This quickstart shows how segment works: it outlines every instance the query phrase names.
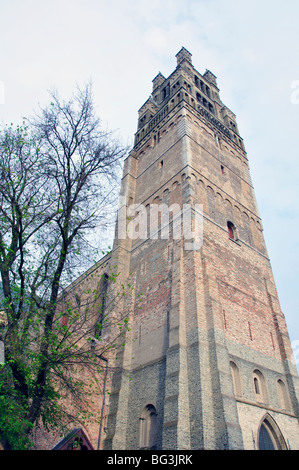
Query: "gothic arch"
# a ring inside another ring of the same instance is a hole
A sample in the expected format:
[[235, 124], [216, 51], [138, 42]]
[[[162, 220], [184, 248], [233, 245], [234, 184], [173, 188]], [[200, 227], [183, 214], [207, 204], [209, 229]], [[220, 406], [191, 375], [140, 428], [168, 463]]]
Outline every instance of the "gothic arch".
[[197, 183], [197, 178], [195, 174], [193, 173], [191, 173], [191, 180], [196, 183]]
[[235, 226], [233, 222], [229, 221], [227, 221], [227, 228], [229, 236], [229, 238], [236, 241], [238, 239], [236, 226]]
[[152, 404], [147, 404], [143, 409], [141, 415], [139, 419], [139, 447], [142, 449], [155, 449], [157, 444], [157, 414], [155, 406]]
[[281, 432], [279, 427], [273, 417], [267, 412], [263, 417], [258, 428], [257, 440], [258, 444], [258, 450], [288, 450], [287, 445], [285, 440]]
[[215, 193], [213, 189], [209, 184], [207, 187], [207, 192], [211, 194], [211, 195], [215, 197]]
[[214, 219], [215, 217], [215, 193], [211, 186], [207, 186], [207, 198], [209, 214], [210, 218]]
[[284, 381], [280, 378], [278, 378], [277, 382], [276, 380], [278, 395], [279, 399], [281, 408], [284, 410], [289, 410], [290, 408], [289, 400], [287, 390], [287, 388]]
[[234, 210], [235, 221], [236, 219], [237, 223], [240, 223], [241, 219], [241, 211], [239, 207], [235, 205], [234, 204], [233, 212]]
[[216, 198], [220, 205], [221, 204], [223, 203], [223, 198], [220, 192], [216, 192]]
[[243, 211], [242, 214], [242, 220], [243, 232], [243, 236], [246, 242], [250, 244], [252, 244], [252, 236], [250, 224], [250, 218], [247, 212]]
[[233, 381], [233, 388], [235, 396], [239, 396], [238, 397], [242, 396], [241, 378], [240, 377], [239, 367], [237, 365], [234, 361], [230, 361], [230, 368]]
[[256, 400], [261, 403], [268, 403], [268, 393], [267, 389], [266, 382], [264, 375], [259, 369], [254, 369], [253, 374], [253, 384], [255, 396]]
[[205, 184], [203, 180], [199, 178], [198, 182], [198, 186], [196, 189], [197, 199], [200, 204], [203, 204], [204, 212], [206, 212], [208, 211], [207, 206], [207, 195], [205, 189]]
[[226, 198], [224, 201], [226, 216], [227, 220], [229, 220], [233, 221], [234, 217], [233, 210], [233, 206], [230, 200]]
[[232, 205], [229, 199], [226, 198], [224, 202], [225, 202], [225, 204], [229, 211], [230, 210], [231, 212], [232, 208]]
[[242, 214], [242, 219], [244, 222], [244, 224], [248, 224], [249, 222], [249, 217], [247, 213], [248, 212], [243, 211]]

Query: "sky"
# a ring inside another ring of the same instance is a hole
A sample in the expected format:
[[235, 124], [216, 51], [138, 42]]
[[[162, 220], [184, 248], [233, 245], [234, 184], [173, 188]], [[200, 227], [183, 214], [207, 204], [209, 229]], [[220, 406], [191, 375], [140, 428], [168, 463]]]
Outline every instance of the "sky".
[[176, 54], [183, 46], [191, 53], [194, 67], [202, 74], [207, 68], [216, 75], [221, 99], [236, 115], [240, 133], [243, 138], [248, 156], [254, 188], [264, 228], [264, 233], [282, 309], [285, 315], [297, 365], [299, 361], [299, 216], [299, 154], [298, 145], [299, 123], [299, 39], [298, 30], [299, 0], [146, 0], [53, 0], [49, 2], [38, 0], [0, 0], [0, 120], [7, 123], [21, 124], [23, 116], [28, 116], [49, 102], [49, 90], [56, 88], [63, 99], [68, 99], [77, 86], [83, 87], [87, 82], [92, 81], [96, 109], [105, 127], [116, 131], [126, 146], [132, 146], [137, 126], [138, 110], [151, 94], [153, 79], [159, 71], [167, 78], [176, 67]]

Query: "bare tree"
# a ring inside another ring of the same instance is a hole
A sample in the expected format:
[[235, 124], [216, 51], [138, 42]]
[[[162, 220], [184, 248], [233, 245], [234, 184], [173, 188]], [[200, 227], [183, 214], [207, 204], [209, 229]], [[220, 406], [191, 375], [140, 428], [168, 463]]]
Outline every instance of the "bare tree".
[[[0, 138], [0, 170], [1, 174], [0, 191], [0, 268], [2, 283], [2, 308], [6, 318], [1, 338], [4, 342], [6, 363], [0, 369], [0, 437], [7, 448], [22, 448], [28, 445], [28, 436], [34, 424], [41, 418], [48, 424], [54, 423], [53, 413], [63, 415], [64, 409], [57, 403], [61, 397], [59, 390], [66, 383], [74, 396], [80, 394], [79, 382], [70, 380], [71, 363], [89, 368], [94, 364], [94, 358], [83, 348], [81, 339], [92, 331], [83, 328], [82, 315], [70, 302], [67, 308], [69, 317], [67, 329], [56, 320], [62, 314], [60, 294], [63, 288], [78, 275], [78, 264], [88, 256], [91, 264], [89, 233], [104, 224], [115, 200], [119, 166], [127, 151], [110, 132], [104, 131], [94, 112], [91, 87], [87, 85], [83, 90], [78, 90], [68, 102], [62, 102], [55, 91], [51, 95], [52, 102], [30, 121], [26, 121], [23, 126], [2, 128]], [[101, 308], [97, 293], [93, 295], [93, 301]], [[114, 283], [117, 273], [109, 278]]]

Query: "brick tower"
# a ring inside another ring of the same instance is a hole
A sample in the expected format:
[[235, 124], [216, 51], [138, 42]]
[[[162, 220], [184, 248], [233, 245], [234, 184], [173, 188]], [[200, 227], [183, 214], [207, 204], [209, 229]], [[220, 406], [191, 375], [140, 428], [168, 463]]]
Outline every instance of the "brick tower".
[[[134, 288], [129, 301], [131, 330], [116, 363], [123, 368], [113, 375], [104, 449], [113, 449], [299, 449], [298, 416], [298, 380], [284, 316], [281, 311], [263, 235], [262, 225], [249, 172], [248, 159], [234, 114], [220, 100], [216, 77], [209, 70], [202, 75], [193, 67], [190, 53], [183, 47], [176, 56], [178, 65], [167, 79], [160, 73], [154, 78], [152, 94], [140, 109], [134, 147], [125, 163], [122, 183], [120, 212], [125, 211], [126, 216], [118, 220], [111, 260], [117, 259], [123, 280], [132, 273]], [[186, 245], [185, 230], [177, 232], [178, 220], [183, 221], [183, 210], [190, 207], [191, 221], [196, 236], [195, 220], [201, 218], [203, 224], [200, 245]], [[168, 219], [162, 213], [162, 207], [171, 209], [181, 207], [182, 213], [169, 210]], [[128, 226], [126, 236], [119, 236], [125, 219]], [[146, 235], [141, 227], [146, 219]]]

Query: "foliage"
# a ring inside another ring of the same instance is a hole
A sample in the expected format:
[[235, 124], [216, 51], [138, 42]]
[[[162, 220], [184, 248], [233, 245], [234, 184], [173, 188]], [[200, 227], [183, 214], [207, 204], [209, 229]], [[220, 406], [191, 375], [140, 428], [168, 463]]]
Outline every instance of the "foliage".
[[[22, 126], [5, 126], [0, 131], [0, 267], [2, 286], [0, 301], [3, 328], [0, 335], [5, 345], [5, 363], [0, 372], [0, 437], [7, 448], [25, 448], [29, 446], [29, 436], [33, 426], [41, 419], [45, 426], [65, 425], [77, 414], [87, 417], [81, 394], [86, 392], [86, 382], [80, 378], [87, 371], [100, 372], [98, 361], [90, 352], [90, 344], [85, 340], [95, 334], [101, 340], [104, 321], [114, 333], [106, 340], [105, 348], [112, 348], [118, 336], [128, 327], [126, 317], [118, 320], [118, 330], [114, 329], [106, 308], [104, 313], [100, 278], [94, 293], [90, 293], [86, 288], [79, 296], [89, 306], [79, 307], [72, 289], [67, 289], [67, 296], [62, 294], [64, 288], [78, 276], [78, 267], [92, 260], [95, 255], [88, 237], [95, 228], [104, 226], [115, 202], [119, 164], [127, 152], [112, 134], [103, 130], [94, 112], [90, 84], [83, 90], [78, 90], [68, 102], [62, 102], [55, 91], [51, 96], [51, 103], [30, 121], [25, 120]], [[73, 414], [66, 410], [62, 399], [72, 397]], [[116, 301], [118, 296], [115, 290], [106, 306]], [[117, 275], [110, 275], [109, 281], [112, 285], [117, 280]]]

